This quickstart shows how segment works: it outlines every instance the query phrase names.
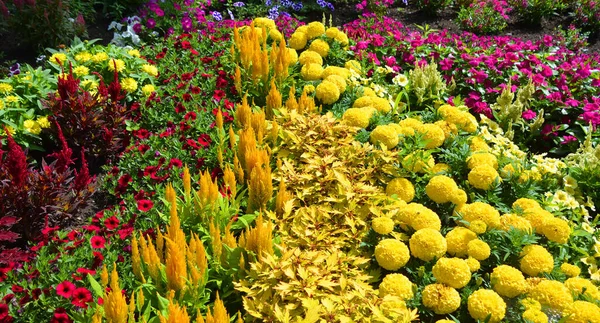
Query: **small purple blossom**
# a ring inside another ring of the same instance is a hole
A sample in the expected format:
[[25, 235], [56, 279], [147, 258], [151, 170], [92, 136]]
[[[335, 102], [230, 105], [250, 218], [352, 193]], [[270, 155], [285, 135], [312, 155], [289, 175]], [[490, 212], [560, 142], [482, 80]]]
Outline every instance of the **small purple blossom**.
[[241, 1], [240, 1], [233, 3], [233, 6], [236, 7], [241, 7], [245, 6], [245, 3]]
[[223, 18], [221, 14], [222, 13], [216, 12], [218, 11], [213, 11], [211, 14], [213, 18], [217, 21], [221, 21]]
[[184, 32], [189, 32], [191, 31], [193, 27], [193, 23], [192, 19], [186, 16], [181, 19], [181, 22], [182, 28]]

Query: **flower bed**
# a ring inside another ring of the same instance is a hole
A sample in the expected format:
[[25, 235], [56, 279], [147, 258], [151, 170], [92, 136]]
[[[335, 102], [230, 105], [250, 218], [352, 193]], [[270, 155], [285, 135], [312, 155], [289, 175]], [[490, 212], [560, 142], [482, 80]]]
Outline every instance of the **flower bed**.
[[[177, 32], [141, 49], [139, 55], [156, 68], [153, 91], [128, 98], [120, 91], [130, 86], [122, 80], [115, 61], [115, 82], [92, 95], [69, 73], [58, 81], [59, 97], [49, 101], [56, 107], [49, 118], [59, 120], [60, 107], [124, 110], [134, 106], [135, 114], [114, 126], [132, 142], [105, 167], [97, 183], [117, 203], [94, 214], [86, 225], [66, 230], [56, 222], [47, 222], [29, 249], [36, 257], [2, 262], [0, 277], [0, 321], [99, 322], [201, 322], [358, 321], [391, 322], [428, 321], [543, 321], [563, 319], [567, 322], [598, 321], [598, 282], [596, 216], [599, 149], [581, 107], [569, 110], [569, 124], [580, 123], [587, 133], [572, 132], [578, 139], [561, 159], [550, 158], [528, 147], [543, 140], [542, 129], [565, 109], [548, 91], [558, 91], [563, 84], [572, 91], [565, 99], [595, 105], [598, 57], [552, 43], [529, 44], [513, 39], [409, 33], [400, 25], [388, 19], [379, 22], [371, 16], [338, 29], [315, 21], [304, 26], [286, 19], [287, 27], [261, 17], [251, 23], [201, 23], [199, 32]], [[26, 165], [24, 153], [9, 136], [9, 152], [1, 165], [7, 188], [22, 185]], [[55, 166], [69, 167], [69, 138], [64, 138]], [[84, 167], [78, 170], [73, 186], [97, 184]], [[16, 220], [9, 215], [0, 219], [5, 237]], [[513, 59], [495, 48], [495, 44], [514, 47]], [[549, 65], [561, 66], [561, 74], [543, 75]], [[372, 49], [385, 43], [392, 51]], [[455, 53], [471, 47], [467, 57]]]

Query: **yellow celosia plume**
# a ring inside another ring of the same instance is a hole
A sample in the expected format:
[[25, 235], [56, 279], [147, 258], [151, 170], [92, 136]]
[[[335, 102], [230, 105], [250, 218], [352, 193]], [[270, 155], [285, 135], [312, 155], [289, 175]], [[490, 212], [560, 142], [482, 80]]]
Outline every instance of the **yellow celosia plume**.
[[227, 164], [224, 169], [224, 173], [223, 177], [225, 185], [230, 189], [232, 197], [236, 198], [235, 197], [237, 192], [237, 186], [235, 174]]
[[128, 316], [128, 308], [127, 303], [124, 296], [121, 291], [118, 274], [116, 270], [116, 264], [113, 264], [113, 270], [110, 277], [110, 284], [111, 290], [105, 295], [104, 300], [103, 308], [104, 308], [105, 317], [108, 323], [126, 323]]
[[268, 163], [262, 166], [254, 167], [250, 175], [250, 179], [248, 183], [249, 190], [248, 209], [248, 213], [254, 212], [256, 210], [263, 210], [272, 196], [273, 191], [271, 173], [270, 167]]
[[277, 87], [274, 80], [271, 80], [270, 89], [268, 94], [266, 98], [266, 105], [267, 117], [268, 119], [272, 119], [274, 115], [274, 110], [279, 110], [282, 106], [282, 96]]
[[167, 288], [176, 292], [181, 291], [185, 286], [187, 275], [187, 271], [185, 255], [185, 243], [182, 247], [169, 238], [166, 238], [167, 244], [166, 269], [165, 267], [167, 279]]
[[264, 222], [262, 212], [257, 218], [255, 222], [255, 227], [246, 230], [240, 237], [238, 242], [239, 246], [251, 251], [252, 251], [260, 257], [264, 253], [271, 255], [273, 254], [272, 237], [272, 229], [273, 231], [272, 223], [269, 221]]

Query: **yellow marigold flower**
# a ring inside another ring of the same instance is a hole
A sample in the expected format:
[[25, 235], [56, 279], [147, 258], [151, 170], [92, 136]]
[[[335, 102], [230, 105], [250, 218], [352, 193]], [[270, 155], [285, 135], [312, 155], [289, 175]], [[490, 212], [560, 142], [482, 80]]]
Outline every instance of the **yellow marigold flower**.
[[474, 258], [480, 261], [482, 261], [490, 257], [491, 251], [490, 246], [485, 242], [481, 240], [477, 239], [474, 239], [469, 242], [467, 246], [467, 252], [469, 256]]
[[155, 91], [155, 87], [151, 84], [147, 84], [142, 87], [142, 91], [144, 94], [144, 95], [148, 96]]
[[311, 81], [320, 80], [322, 77], [323, 71], [323, 67], [317, 64], [305, 64], [301, 69], [301, 73], [300, 73], [302, 78], [307, 81]]
[[259, 27], [260, 28], [264, 27], [267, 29], [277, 28], [276, 27], [275, 21], [269, 18], [263, 17], [258, 17], [253, 20], [254, 24], [255, 27]]
[[325, 33], [328, 38], [335, 39], [341, 31], [336, 27], [329, 27], [325, 32]]
[[78, 66], [73, 69], [73, 73], [78, 76], [81, 77], [81, 76], [85, 76], [89, 74], [89, 68], [85, 66]]
[[373, 97], [365, 96], [361, 97], [360, 97], [355, 100], [352, 106], [353, 108], [372, 107], [373, 105]]
[[449, 254], [458, 257], [463, 257], [467, 256], [468, 250], [468, 243], [472, 240], [477, 239], [477, 234], [469, 229], [462, 227], [455, 227], [450, 231], [446, 234], [447, 250]]
[[325, 41], [320, 39], [316, 39], [309, 45], [309, 50], [313, 51], [317, 53], [322, 57], [327, 57], [329, 52], [330, 48], [329, 44]]
[[[316, 88], [316, 98], [320, 100], [323, 104], [333, 104], [338, 100], [340, 96], [340, 92], [338, 87], [335, 83], [328, 81], [322, 81]], [[310, 64], [313, 65], [315, 64]]]
[[452, 198], [456, 193], [457, 190], [459, 189], [455, 181], [450, 177], [442, 175], [436, 175], [430, 179], [428, 183], [425, 188], [425, 191], [428, 197], [433, 201], [439, 204], [450, 202]]
[[528, 292], [528, 296], [535, 300], [537, 300], [541, 305], [550, 307], [559, 310], [563, 310], [569, 307], [574, 302], [570, 291], [562, 282], [551, 280], [542, 280]]
[[505, 317], [506, 309], [506, 304], [502, 298], [502, 297], [492, 290], [484, 289], [479, 289], [470, 295], [468, 299], [468, 310], [471, 317], [477, 320], [485, 320], [490, 314], [491, 316], [488, 322], [493, 323], [499, 322]]
[[444, 133], [445, 139], [447, 139], [458, 134], [458, 127], [455, 125], [448, 122], [444, 120], [440, 120], [433, 123], [441, 129], [442, 129]]
[[561, 219], [552, 217], [547, 219], [543, 224], [541, 229], [541, 233], [545, 236], [551, 241], [563, 244], [567, 243], [571, 234], [572, 230], [569, 224], [566, 220]]
[[350, 108], [344, 112], [342, 119], [344, 123], [350, 126], [358, 127], [363, 128], [367, 128], [369, 124], [369, 121], [373, 113], [373, 110], [364, 108]]
[[499, 227], [500, 223], [500, 215], [498, 211], [492, 206], [486, 203], [482, 202], [476, 202], [464, 205], [461, 209], [462, 216], [464, 221], [471, 222], [476, 220], [480, 220], [486, 223], [488, 228], [495, 228]]
[[489, 152], [490, 148], [486, 141], [482, 138], [478, 136], [474, 136], [470, 138], [469, 142], [470, 150], [474, 152]]
[[399, 297], [395, 296], [388, 295], [383, 298], [379, 307], [385, 315], [395, 315], [406, 312], [406, 302]]
[[578, 277], [573, 277], [566, 280], [564, 284], [573, 294], [578, 295], [584, 295], [592, 298], [600, 301], [600, 292], [597, 286], [593, 284], [590, 280], [584, 278]]
[[526, 274], [530, 276], [537, 276], [541, 273], [549, 273], [553, 270], [554, 266], [554, 262], [553, 257], [544, 247], [537, 245], [529, 245], [525, 247], [521, 253], [520, 265], [520, 269]]
[[49, 58], [49, 62], [60, 65], [64, 65], [66, 63], [67, 59], [67, 58], [66, 54], [58, 52], [59, 53], [55, 53]]
[[472, 169], [478, 166], [482, 165], [486, 165], [490, 166], [495, 169], [499, 168], [498, 167], [498, 162], [496, 156], [490, 153], [484, 152], [478, 152], [470, 155], [467, 159], [467, 165], [469, 169]]
[[0, 83], [0, 93], [7, 94], [7, 93], [11, 93], [13, 90], [13, 86], [7, 83]]
[[385, 235], [391, 233], [394, 229], [395, 224], [393, 220], [390, 218], [381, 216], [376, 218], [372, 220], [372, 227], [375, 232], [379, 234]]
[[424, 124], [418, 128], [416, 132], [423, 134], [423, 139], [427, 141], [425, 149], [433, 149], [442, 146], [444, 142], [446, 137], [442, 128], [434, 124]]
[[92, 59], [92, 55], [88, 52], [82, 52], [75, 55], [75, 60], [79, 62], [86, 62], [91, 60]]
[[401, 120], [398, 124], [403, 127], [406, 127], [414, 129], [416, 131], [418, 131], [423, 125], [423, 124], [420, 120], [413, 118], [408, 118]]
[[412, 255], [424, 261], [430, 261], [436, 258], [440, 258], [447, 252], [447, 244], [446, 240], [439, 231], [429, 228], [425, 228], [417, 231], [413, 234], [409, 241], [410, 250]]
[[344, 79], [348, 79], [350, 76], [350, 71], [344, 68], [336, 66], [328, 66], [323, 70], [323, 74], [322, 77], [325, 78], [331, 75], [338, 75], [344, 77]]
[[315, 21], [316, 22], [312, 22], [307, 25], [308, 27], [306, 33], [308, 39], [312, 39], [320, 36], [324, 34], [325, 32], [325, 27], [321, 22]]
[[94, 54], [91, 58], [94, 63], [99, 63], [109, 59], [109, 57], [107, 53], [103, 52], [101, 52]]
[[424, 161], [422, 156], [424, 151], [418, 150], [403, 158], [402, 162], [402, 166], [409, 171], [419, 173], [424, 173], [432, 168], [435, 164], [434, 158], [430, 154]]
[[[356, 60], [350, 60], [345, 63], [344, 67], [349, 70], [353, 70], [358, 73], [360, 73], [362, 72], [362, 68], [361, 63]], [[365, 93], [364, 95], [366, 95]]]
[[138, 86], [137, 82], [132, 78], [124, 78], [126, 79], [122, 79], [120, 84], [123, 90], [127, 91], [128, 92], [134, 92], [137, 90]]
[[455, 321], [454, 320], [444, 319], [440, 319], [442, 320], [438, 320], [434, 323], [455, 323]]
[[39, 117], [36, 121], [39, 126], [43, 129], [46, 129], [50, 127], [51, 126], [49, 122], [47, 117], [43, 116], [44, 117]]
[[441, 221], [438, 215], [432, 210], [418, 203], [410, 203], [399, 211], [399, 216], [403, 222], [411, 226], [414, 230], [418, 230], [422, 229], [427, 228], [433, 229], [439, 231], [441, 230]]
[[544, 209], [540, 208], [532, 208], [527, 210], [523, 213], [523, 217], [528, 220], [536, 231], [542, 232], [544, 227], [545, 223], [555, 217], [550, 212]]
[[463, 259], [457, 258], [440, 258], [432, 268], [432, 272], [437, 282], [459, 289], [467, 285], [471, 278], [471, 272], [467, 262]]
[[519, 216], [515, 214], [505, 214], [500, 217], [500, 224], [499, 229], [505, 231], [509, 231], [511, 227], [521, 231], [524, 231], [528, 233], [532, 233], [533, 229], [530, 222], [526, 218]]
[[288, 53], [290, 57], [290, 64], [292, 65], [297, 63], [299, 58], [299, 56], [296, 50], [292, 48], [287, 48]]
[[297, 27], [297, 28], [295, 32], [301, 32], [306, 34], [308, 29], [308, 25], [304, 25]]
[[333, 83], [337, 86], [340, 93], [340, 94], [344, 93], [347, 87], [347, 85], [346, 81], [342, 76], [336, 75], [328, 75], [324, 80], [324, 81], [328, 81]]
[[[436, 163], [432, 169], [433, 170], [431, 170], [433, 174], [445, 173], [449, 173], [451, 171], [451, 167], [447, 164], [443, 163]], [[410, 127], [409, 129], [411, 129]]]
[[378, 111], [382, 113], [386, 113], [390, 111], [391, 110], [391, 106], [390, 102], [386, 99], [377, 97], [373, 97], [372, 100], [372, 106]]
[[520, 301], [520, 302], [526, 310], [541, 310], [542, 308], [541, 304], [536, 300], [532, 298], [528, 297], [524, 298]]
[[568, 307], [563, 310], [563, 316], [567, 319], [563, 322], [570, 323], [585, 323], [594, 322], [592, 323], [600, 322], [600, 307], [592, 303], [585, 301], [575, 301]]
[[493, 167], [486, 165], [482, 165], [474, 168], [469, 172], [468, 177], [469, 183], [474, 187], [479, 189], [486, 190], [490, 189], [496, 180], [501, 180], [497, 171]]
[[369, 87], [361, 87], [361, 88], [363, 91], [363, 96], [376, 97], [377, 97], [377, 95], [374, 90]]
[[452, 196], [450, 200], [453, 204], [460, 205], [464, 204], [468, 201], [468, 197], [465, 191], [461, 189], [457, 189], [459, 190], [456, 190], [454, 195]]
[[299, 61], [301, 65], [312, 64], [324, 65], [323, 64], [323, 59], [320, 54], [316, 52], [311, 50], [306, 50], [301, 53], [299, 57]]
[[283, 38], [283, 34], [282, 36], [281, 32], [276, 29], [270, 29], [268, 33], [269, 38], [277, 42], [280, 42]]
[[294, 49], [297, 50], [301, 50], [306, 46], [308, 39], [306, 34], [305, 33], [296, 31], [291, 36], [289, 40], [289, 47]]
[[378, 146], [381, 144], [385, 145], [388, 149], [392, 149], [396, 147], [399, 142], [399, 138], [397, 133], [393, 127], [388, 125], [379, 125], [371, 132], [370, 137], [370, 142], [376, 146]]
[[337, 41], [343, 46], [348, 46], [349, 44], [349, 39], [347, 35], [343, 32], [341, 32], [335, 37], [335, 41]]
[[111, 71], [115, 71], [115, 66], [117, 71], [117, 72], [121, 72], [125, 70], [125, 63], [123, 60], [119, 59], [111, 59], [108, 63], [108, 70]]
[[475, 220], [471, 222], [470, 221], [468, 228], [474, 232], [478, 234], [482, 234], [486, 232], [487, 230], [487, 225], [484, 221], [480, 220]]
[[513, 267], [506, 265], [501, 265], [494, 268], [490, 278], [490, 282], [493, 289], [502, 296], [512, 298], [523, 294], [526, 290], [526, 281], [521, 271]]
[[158, 70], [156, 66], [148, 64], [144, 64], [142, 67], [142, 71], [148, 74], [149, 75], [156, 77], [158, 74]]
[[524, 311], [522, 315], [523, 319], [530, 321], [533, 323], [545, 323], [549, 322], [549, 320], [546, 314], [540, 310], [532, 309]]
[[567, 276], [570, 277], [576, 277], [580, 275], [581, 271], [581, 270], [578, 266], [567, 263], [563, 263], [560, 268], [563, 273]]
[[141, 57], [141, 55], [139, 51], [140, 50], [135, 49], [131, 49], [127, 52], [130, 56], [137, 57]]
[[413, 285], [411, 281], [405, 276], [401, 274], [393, 273], [395, 274], [389, 274], [384, 277], [379, 287], [379, 296], [384, 297], [388, 295], [396, 296], [404, 300], [412, 299], [413, 295]]
[[425, 287], [422, 293], [422, 304], [426, 307], [433, 310], [437, 314], [448, 314], [457, 310], [460, 306], [461, 300], [460, 295], [457, 290], [451, 287], [436, 283], [425, 286]]
[[400, 199], [408, 203], [413, 200], [415, 194], [415, 190], [413, 185], [408, 179], [404, 178], [397, 178], [392, 180], [387, 184], [386, 189], [386, 194], [389, 196], [396, 194]]
[[480, 268], [480, 262], [477, 260], [471, 257], [468, 257], [466, 260], [471, 272], [475, 272], [479, 270]]
[[410, 254], [407, 246], [402, 242], [398, 240], [394, 239], [385, 239], [380, 241], [376, 247], [374, 252], [377, 263], [383, 268], [387, 270], [394, 271], [399, 269], [403, 267], [407, 263], [410, 258]]

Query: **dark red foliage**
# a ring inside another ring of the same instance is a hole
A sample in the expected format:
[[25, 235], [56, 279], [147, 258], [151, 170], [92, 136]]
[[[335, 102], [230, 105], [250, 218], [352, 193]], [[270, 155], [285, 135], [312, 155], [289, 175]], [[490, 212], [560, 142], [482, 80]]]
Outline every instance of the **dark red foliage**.
[[8, 151], [2, 153], [0, 163], [0, 196], [0, 262], [20, 262], [29, 260], [29, 254], [14, 247], [22, 247], [26, 241], [33, 241], [39, 238], [46, 239], [57, 227], [66, 223], [73, 224], [76, 216], [82, 219], [90, 212], [93, 205], [92, 197], [96, 188], [95, 178], [90, 176], [86, 161], [82, 159], [82, 167], [76, 172], [69, 166], [74, 163], [71, 157], [72, 153], [61, 130], [65, 128], [57, 125], [59, 139], [62, 145], [60, 150], [47, 156], [56, 160], [48, 165], [46, 160], [42, 160], [41, 167], [28, 167], [25, 152], [7, 135]]
[[[132, 116], [132, 111], [123, 102], [124, 97], [116, 71], [113, 82], [107, 87], [102, 79], [98, 88], [98, 93], [93, 95], [81, 88], [78, 80], [74, 79], [71, 72], [66, 77], [59, 80], [58, 85], [59, 98], [51, 94], [44, 102], [44, 107], [51, 111], [51, 119], [54, 123], [54, 129], [61, 142], [66, 138], [66, 142], [79, 154], [85, 148], [89, 160], [85, 161], [92, 165], [93, 173], [106, 163], [115, 159], [118, 155], [129, 143], [130, 134], [126, 130], [125, 121]], [[64, 138], [60, 136], [61, 128], [64, 133]], [[134, 112], [139, 114], [139, 109], [134, 110]]]
[[2, 164], [5, 165], [13, 184], [18, 187], [22, 187], [26, 180], [27, 174], [27, 161], [26, 156], [24, 152], [20, 146], [14, 141], [11, 134], [5, 129], [7, 135], [8, 149], [8, 156], [6, 162]]

